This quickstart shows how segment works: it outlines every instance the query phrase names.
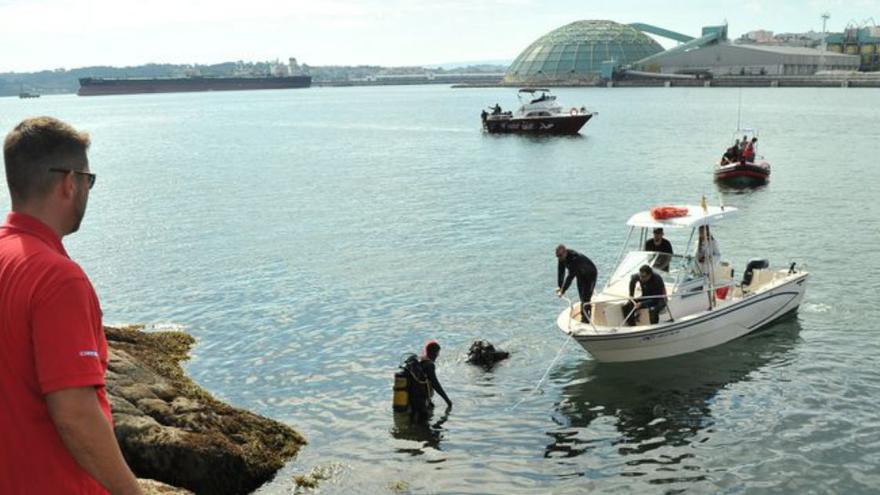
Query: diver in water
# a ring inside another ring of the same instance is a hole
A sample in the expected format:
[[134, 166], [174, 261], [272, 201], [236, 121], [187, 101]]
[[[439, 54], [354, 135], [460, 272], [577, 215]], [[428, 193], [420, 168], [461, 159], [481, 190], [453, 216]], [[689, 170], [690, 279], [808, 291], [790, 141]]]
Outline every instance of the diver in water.
[[434, 406], [431, 397], [435, 391], [443, 398], [446, 403], [448, 408], [452, 408], [452, 402], [444, 390], [436, 376], [436, 369], [435, 362], [439, 356], [440, 346], [437, 341], [431, 340], [426, 344], [424, 355], [420, 358], [420, 362], [430, 385], [430, 391], [428, 395], [428, 404], [430, 408]]
[[435, 362], [439, 355], [440, 345], [434, 339], [426, 344], [424, 354], [418, 359], [417, 363], [410, 363], [410, 373], [413, 378], [408, 388], [410, 412], [414, 421], [427, 420], [434, 405], [431, 398], [435, 390], [442, 397], [447, 404], [447, 408], [452, 408], [452, 403], [436, 376], [436, 369]]

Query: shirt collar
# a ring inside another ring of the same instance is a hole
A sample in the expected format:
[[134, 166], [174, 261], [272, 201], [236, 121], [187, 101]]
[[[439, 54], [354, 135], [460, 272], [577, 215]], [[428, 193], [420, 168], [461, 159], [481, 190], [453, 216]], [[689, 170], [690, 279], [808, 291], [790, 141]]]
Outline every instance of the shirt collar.
[[59, 236], [48, 226], [37, 218], [23, 213], [15, 212], [10, 212], [7, 216], [6, 221], [2, 228], [17, 232], [26, 233], [34, 236], [41, 240], [57, 252], [69, 258]]

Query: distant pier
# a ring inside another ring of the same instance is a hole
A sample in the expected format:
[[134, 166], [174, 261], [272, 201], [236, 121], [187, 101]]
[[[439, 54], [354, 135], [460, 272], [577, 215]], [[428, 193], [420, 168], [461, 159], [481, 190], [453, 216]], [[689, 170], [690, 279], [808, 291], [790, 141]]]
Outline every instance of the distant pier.
[[[541, 82], [540, 86], [561, 87], [596, 87], [609, 88], [613, 87], [628, 88], [651, 87], [775, 87], [820, 88], [824, 87], [849, 88], [880, 88], [880, 74], [864, 73], [824, 76], [742, 76], [718, 77], [702, 79], [696, 78], [638, 78], [614, 80], [610, 81], [600, 80]], [[511, 83], [500, 82], [493, 84], [476, 84], [472, 83], [454, 84], [454, 88], [520, 87], [524, 83]]]

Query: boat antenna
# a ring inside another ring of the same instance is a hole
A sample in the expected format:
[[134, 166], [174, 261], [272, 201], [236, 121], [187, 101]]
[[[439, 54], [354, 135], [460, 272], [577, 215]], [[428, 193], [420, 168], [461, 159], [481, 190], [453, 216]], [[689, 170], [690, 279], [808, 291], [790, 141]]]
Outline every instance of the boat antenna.
[[738, 132], [741, 128], [741, 114], [742, 92], [742, 87], [740, 87], [738, 93], [738, 102], [737, 123], [737, 130]]

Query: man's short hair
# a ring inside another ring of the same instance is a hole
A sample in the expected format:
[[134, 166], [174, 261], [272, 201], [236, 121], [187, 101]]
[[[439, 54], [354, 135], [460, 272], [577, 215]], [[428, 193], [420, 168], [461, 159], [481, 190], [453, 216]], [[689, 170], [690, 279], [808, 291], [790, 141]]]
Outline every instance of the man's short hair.
[[640, 274], [644, 275], [648, 275], [652, 273], [653, 273], [653, 271], [649, 265], [645, 264], [646, 265], [642, 265], [639, 269]]
[[557, 257], [561, 256], [567, 249], [565, 245], [564, 244], [560, 244], [555, 248], [555, 253]]
[[664, 233], [663, 228], [659, 227], [653, 229], [653, 233], [658, 233], [662, 234]]
[[86, 152], [90, 144], [89, 134], [78, 131], [68, 124], [53, 117], [44, 116], [25, 119], [6, 135], [3, 150], [7, 183], [13, 201], [27, 201], [45, 196], [62, 175], [52, 172], [48, 169], [54, 167], [75, 170], [83, 170], [87, 164]]

